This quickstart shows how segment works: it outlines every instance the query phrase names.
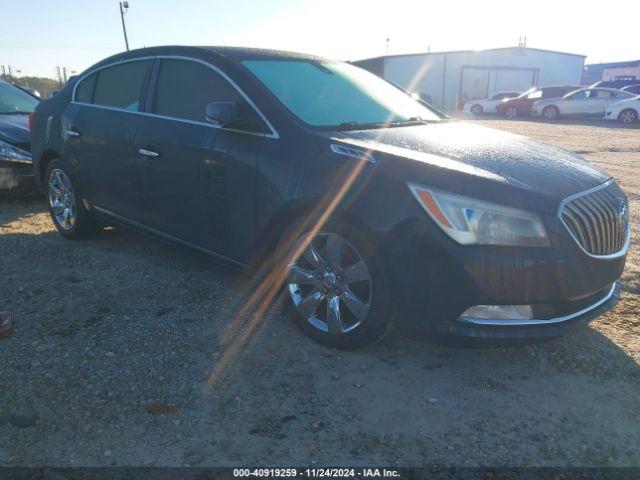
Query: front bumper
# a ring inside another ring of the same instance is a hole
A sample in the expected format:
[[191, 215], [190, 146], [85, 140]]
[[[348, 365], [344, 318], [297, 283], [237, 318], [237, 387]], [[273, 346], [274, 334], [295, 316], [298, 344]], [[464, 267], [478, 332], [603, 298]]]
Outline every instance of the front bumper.
[[[618, 300], [618, 290], [612, 287], [618, 280], [624, 268], [625, 256], [609, 259], [592, 258], [584, 253], [566, 232], [562, 232], [562, 239], [551, 247], [529, 248], [481, 246], [461, 246], [444, 237], [437, 227], [426, 222], [418, 222], [395, 231], [392, 239], [385, 247], [385, 269], [389, 274], [397, 310], [396, 323], [405, 334], [420, 338], [433, 338], [434, 333], [444, 333], [455, 336], [488, 339], [505, 339], [546, 338], [561, 335], [573, 325], [586, 322], [614, 307]], [[550, 305], [562, 305], [561, 309], [546, 311], [563, 313], [532, 319], [528, 322], [472, 322], [459, 318], [468, 308], [479, 305], [513, 305], [526, 304], [535, 306], [538, 313]], [[593, 302], [585, 304], [591, 297]]]
[[515, 320], [516, 321], [505, 320], [477, 319], [471, 320], [459, 317], [452, 321], [442, 323], [437, 330], [441, 332], [461, 337], [485, 339], [542, 339], [552, 337], [561, 336], [577, 325], [587, 323], [614, 308], [618, 302], [620, 289], [619, 282], [616, 282], [608, 289], [601, 298], [594, 299], [594, 302], [577, 310], [562, 316], [545, 319]]
[[36, 185], [33, 169], [31, 162], [19, 162], [0, 159], [0, 196], [20, 197], [32, 195], [39, 191]]

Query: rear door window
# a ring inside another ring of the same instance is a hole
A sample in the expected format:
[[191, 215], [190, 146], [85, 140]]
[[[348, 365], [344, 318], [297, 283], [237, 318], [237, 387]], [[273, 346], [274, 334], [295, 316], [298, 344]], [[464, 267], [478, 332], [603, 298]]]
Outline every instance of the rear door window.
[[242, 124], [234, 125], [234, 128], [259, 133], [268, 133], [269, 131], [253, 108], [233, 85], [221, 75], [208, 66], [195, 61], [174, 59], [163, 59], [161, 63], [152, 110], [153, 114], [206, 123], [206, 108], [208, 103], [215, 101], [236, 101], [238, 117], [243, 119]]
[[105, 68], [99, 71], [96, 84], [93, 99], [94, 104], [124, 109], [134, 111], [138, 110], [144, 84], [151, 64], [151, 60], [142, 60], [140, 61], [133, 61]]
[[612, 98], [612, 93], [611, 91], [603, 90], [593, 90], [590, 97], [602, 100], [607, 100]]
[[563, 96], [566, 92], [562, 89], [554, 88], [550, 88], [552, 89], [545, 89], [543, 92], [542, 98], [558, 98]]
[[75, 97], [74, 101], [85, 103], [92, 103], [93, 97], [94, 89], [97, 77], [97, 73], [94, 73], [80, 81], [76, 88]]
[[590, 92], [586, 90], [581, 90], [573, 93], [566, 97], [569, 100], [581, 100], [588, 99], [590, 96]]

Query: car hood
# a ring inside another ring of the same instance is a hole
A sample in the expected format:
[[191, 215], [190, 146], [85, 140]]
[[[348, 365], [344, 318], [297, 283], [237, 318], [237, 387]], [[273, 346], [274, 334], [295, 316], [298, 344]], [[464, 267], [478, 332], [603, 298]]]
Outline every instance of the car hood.
[[434, 168], [451, 175], [459, 174], [476, 176], [556, 198], [562, 198], [604, 183], [611, 176], [592, 163], [571, 152], [518, 135], [457, 121], [444, 121], [433, 124], [382, 129], [333, 132], [327, 135], [333, 140], [368, 150], [377, 160], [386, 157], [401, 157], [419, 162], [419, 167]]
[[28, 126], [28, 115], [24, 114], [0, 114], [0, 140], [12, 144], [17, 145], [22, 148], [30, 143], [30, 134]]
[[639, 96], [637, 97], [636, 97], [620, 100], [613, 103], [609, 105], [608, 109], [622, 108], [627, 107], [633, 107], [640, 108], [640, 96]]

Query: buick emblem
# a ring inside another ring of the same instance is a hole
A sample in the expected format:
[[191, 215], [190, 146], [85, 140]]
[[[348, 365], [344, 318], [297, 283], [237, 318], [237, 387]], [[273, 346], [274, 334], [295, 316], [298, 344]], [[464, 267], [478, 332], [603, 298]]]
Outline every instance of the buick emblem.
[[627, 208], [626, 204], [624, 200], [620, 200], [618, 211], [618, 217], [617, 219], [619, 228], [621, 232], [625, 232], [627, 228], [628, 224], [627, 219]]

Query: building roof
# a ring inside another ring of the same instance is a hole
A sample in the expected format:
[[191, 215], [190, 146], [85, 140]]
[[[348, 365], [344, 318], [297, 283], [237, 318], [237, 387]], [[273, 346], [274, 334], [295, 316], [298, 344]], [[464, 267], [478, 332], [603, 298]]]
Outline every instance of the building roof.
[[636, 60], [634, 61], [629, 61], [615, 62], [605, 63], [589, 64], [585, 65], [585, 69], [597, 69], [614, 68], [618, 68], [633, 67], [640, 66], [640, 60]]
[[[368, 61], [381, 60], [389, 58], [397, 58], [410, 57], [434, 55], [457, 54], [477, 53], [510, 50], [516, 50], [522, 47], [504, 47], [481, 50], [453, 50], [449, 51], [427, 52], [406, 54], [390, 55], [381, 56], [368, 58], [355, 61], [353, 63]], [[587, 57], [584, 55], [564, 52], [551, 50], [524, 47], [525, 50], [559, 54], [583, 58]]]

